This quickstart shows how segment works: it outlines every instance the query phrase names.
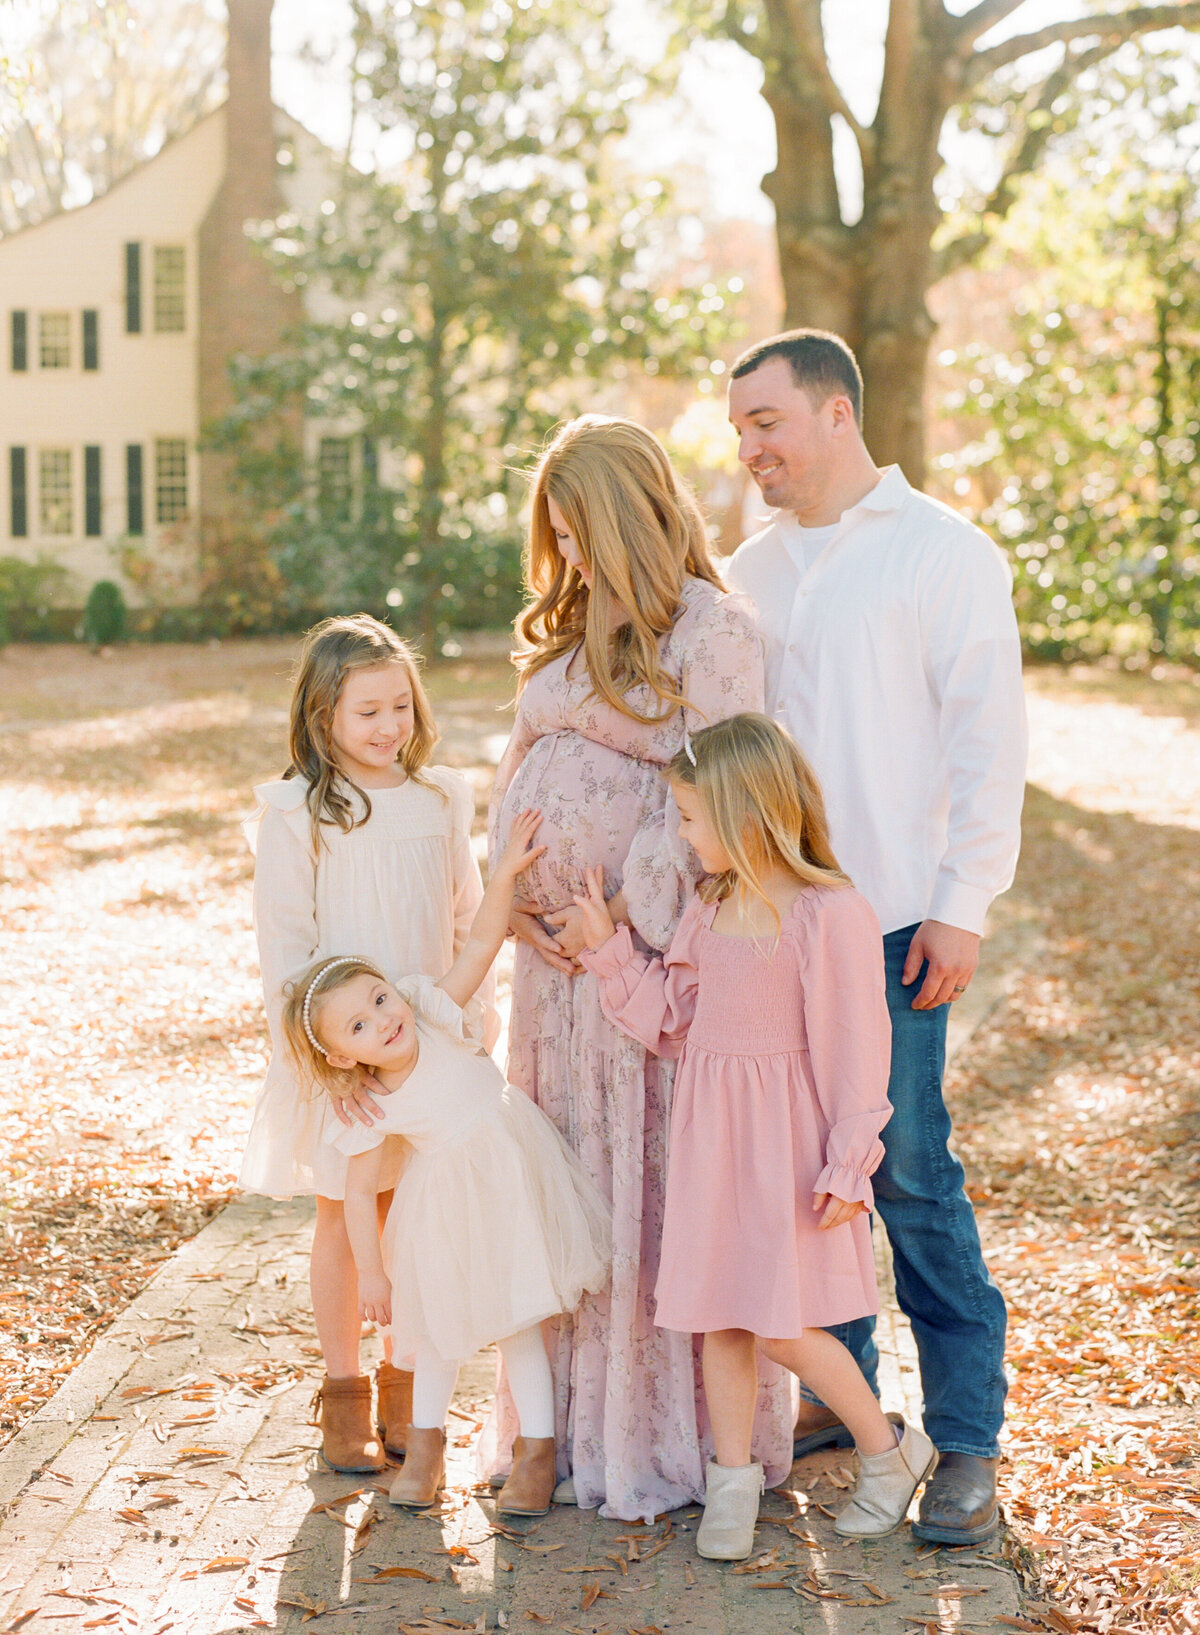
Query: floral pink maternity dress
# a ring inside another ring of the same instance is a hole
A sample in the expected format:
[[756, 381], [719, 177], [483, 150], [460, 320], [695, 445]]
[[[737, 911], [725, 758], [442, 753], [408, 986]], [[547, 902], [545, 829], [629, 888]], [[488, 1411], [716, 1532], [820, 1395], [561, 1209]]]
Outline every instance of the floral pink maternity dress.
[[[559, 1128], [613, 1208], [613, 1274], [610, 1292], [585, 1299], [572, 1318], [560, 1320], [554, 1361], [560, 1474], [572, 1471], [578, 1503], [614, 1518], [644, 1520], [697, 1499], [703, 1494], [702, 1423], [691, 1337], [655, 1327], [652, 1299], [658, 1268], [666, 1176], [666, 1138], [673, 1064], [655, 1057], [603, 1017], [596, 978], [587, 972], [571, 977], [550, 966], [528, 944], [517, 944], [508, 1079], [533, 1097]], [[513, 734], [498, 771], [493, 801], [493, 850], [504, 845], [513, 816], [529, 805], [543, 811], [538, 840], [549, 848], [520, 881], [523, 894], [550, 910], [570, 905], [587, 865], [604, 864], [606, 895], [623, 888], [640, 947], [666, 948], [697, 878], [695, 859], [676, 833], [677, 815], [663, 772], [689, 730], [763, 704], [761, 641], [743, 604], [702, 580], [685, 581], [680, 617], [662, 645], [664, 668], [691, 704], [657, 725], [641, 724], [594, 697], [586, 672], [571, 680], [566, 656], [538, 671], [522, 690]], [[781, 1373], [766, 1365], [756, 1446], [772, 1480], [781, 1480], [791, 1465], [791, 1397]], [[494, 1463], [504, 1469], [513, 1427], [502, 1423]], [[629, 695], [636, 709], [649, 714], [658, 701], [642, 688]]]

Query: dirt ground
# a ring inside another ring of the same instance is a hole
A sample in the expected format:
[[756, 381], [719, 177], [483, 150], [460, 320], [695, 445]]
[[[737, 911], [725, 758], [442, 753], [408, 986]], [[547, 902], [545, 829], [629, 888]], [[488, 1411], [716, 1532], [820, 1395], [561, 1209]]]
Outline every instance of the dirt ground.
[[[1200, 679], [1183, 671], [1151, 678], [1097, 670], [1035, 670], [1028, 675], [1033, 746], [1024, 850], [1017, 885], [998, 910], [1035, 924], [1037, 954], [958, 1062], [950, 1090], [988, 1255], [1010, 1303], [1010, 1418], [1004, 1477], [1007, 1510], [1023, 1552], [1033, 1629], [1200, 1630], [1200, 1537], [1194, 1405], [1200, 1395], [1197, 1112], [1200, 1099], [1200, 990], [1195, 961], [1200, 912]], [[254, 783], [283, 768], [290, 639], [193, 646], [136, 647], [96, 658], [77, 648], [16, 646], [0, 655], [0, 815], [8, 838], [0, 863], [0, 1049], [8, 1089], [0, 1108], [0, 1441], [39, 1407], [158, 1263], [229, 1198], [253, 1096], [265, 1065], [260, 996], [249, 915], [250, 862], [239, 827]], [[440, 662], [428, 677], [444, 739], [440, 757], [472, 773], [481, 805], [509, 723], [510, 672], [500, 659]]]

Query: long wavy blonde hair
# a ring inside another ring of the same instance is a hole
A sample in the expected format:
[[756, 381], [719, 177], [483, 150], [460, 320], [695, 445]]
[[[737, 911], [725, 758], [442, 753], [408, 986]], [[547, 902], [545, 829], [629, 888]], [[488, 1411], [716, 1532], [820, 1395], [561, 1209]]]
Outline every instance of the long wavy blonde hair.
[[[307, 799], [314, 850], [319, 850], [321, 825], [328, 823], [347, 831], [371, 817], [371, 799], [338, 767], [332, 739], [334, 714], [347, 678], [355, 670], [396, 662], [405, 664], [413, 696], [413, 731], [396, 758], [413, 781], [432, 786], [423, 773], [439, 736], [420, 676], [420, 660], [414, 649], [386, 625], [366, 614], [328, 618], [307, 632], [294, 675], [289, 734], [290, 765], [283, 777], [303, 777], [308, 783]], [[362, 802], [358, 814], [346, 786]]]
[[805, 885], [843, 887], [850, 884], [831, 847], [823, 797], [817, 777], [792, 737], [775, 721], [763, 714], [744, 712], [697, 731], [667, 766], [670, 781], [694, 789], [706, 819], [733, 865], [728, 871], [702, 879], [696, 891], [708, 903], [729, 897], [737, 887], [758, 897], [780, 918], [762, 886], [764, 873], [781, 867]]
[[[685, 577], [692, 576], [724, 588], [711, 560], [703, 515], [694, 496], [673, 469], [664, 447], [649, 431], [631, 420], [588, 414], [561, 426], [533, 471], [532, 511], [526, 553], [526, 584], [534, 600], [518, 621], [517, 632], [527, 646], [513, 654], [521, 686], [537, 671], [581, 643], [594, 693], [625, 715], [647, 724], [666, 718], [686, 701], [661, 666], [659, 646], [679, 615]], [[577, 568], [567, 565], [558, 548], [547, 508], [551, 498], [562, 512], [593, 579], [589, 590]], [[626, 695], [641, 684], [658, 699], [661, 708], [642, 715]], [[616, 606], [629, 617], [614, 633], [611, 615]]]

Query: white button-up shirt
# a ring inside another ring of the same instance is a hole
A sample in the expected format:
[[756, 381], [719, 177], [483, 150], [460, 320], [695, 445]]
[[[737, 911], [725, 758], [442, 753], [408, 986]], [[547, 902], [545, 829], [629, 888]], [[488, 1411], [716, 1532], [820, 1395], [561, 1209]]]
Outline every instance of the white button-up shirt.
[[1011, 884], [1018, 850], [1026, 755], [1026, 734], [1019, 640], [1011, 599], [1011, 573], [1002, 554], [987, 537], [953, 510], [912, 489], [896, 466], [862, 500], [843, 514], [833, 538], [806, 567], [797, 523], [786, 512], [741, 546], [726, 566], [725, 580], [753, 600], [766, 644], [766, 706], [790, 730], [814, 767], [824, 790], [834, 852], [854, 883], [873, 905], [885, 933], [928, 918], [979, 933], [993, 897]]

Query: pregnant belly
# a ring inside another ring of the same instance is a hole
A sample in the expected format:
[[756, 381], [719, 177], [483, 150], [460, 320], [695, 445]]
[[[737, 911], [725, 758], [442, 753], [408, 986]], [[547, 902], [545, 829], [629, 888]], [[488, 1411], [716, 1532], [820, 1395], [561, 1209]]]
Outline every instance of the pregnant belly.
[[543, 816], [536, 840], [548, 848], [522, 875], [517, 890], [549, 910], [565, 906], [583, 889], [583, 869], [599, 864], [605, 869], [606, 895], [611, 895], [621, 885], [623, 865], [639, 828], [665, 802], [665, 780], [661, 768], [630, 758], [571, 732], [540, 738], [521, 765], [503, 799], [498, 826], [498, 843], [506, 845], [513, 820], [525, 807], [539, 807]]

